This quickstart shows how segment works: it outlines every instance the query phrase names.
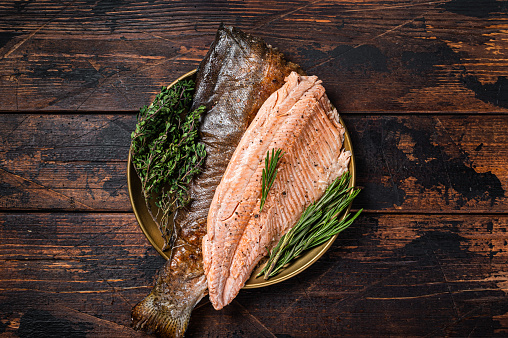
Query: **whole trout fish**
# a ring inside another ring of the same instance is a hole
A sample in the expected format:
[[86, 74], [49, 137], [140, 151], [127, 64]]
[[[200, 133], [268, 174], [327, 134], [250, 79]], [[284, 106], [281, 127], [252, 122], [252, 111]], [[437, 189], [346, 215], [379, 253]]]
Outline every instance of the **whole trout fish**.
[[199, 66], [196, 78], [196, 87], [191, 110], [203, 104], [208, 109], [200, 125], [200, 140], [205, 146], [207, 154], [202, 172], [191, 183], [189, 189], [191, 201], [187, 207], [176, 212], [174, 219], [175, 226], [178, 236], [169, 259], [159, 273], [154, 288], [146, 298], [133, 308], [132, 317], [134, 328], [153, 332], [162, 337], [182, 337], [186, 331], [192, 310], [195, 306], [207, 293], [207, 283], [203, 267], [202, 246], [202, 239], [206, 232], [208, 211], [216, 189], [235, 149], [260, 107], [269, 96], [284, 84], [284, 79], [293, 71], [302, 72], [297, 65], [286, 61], [283, 55], [260, 39], [247, 34], [237, 29], [221, 25], [206, 56]]

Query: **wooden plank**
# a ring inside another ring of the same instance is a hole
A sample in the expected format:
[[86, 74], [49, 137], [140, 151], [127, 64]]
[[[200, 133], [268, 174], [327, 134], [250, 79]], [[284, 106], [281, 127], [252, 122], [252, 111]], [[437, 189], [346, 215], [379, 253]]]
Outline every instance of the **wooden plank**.
[[123, 1], [118, 3], [77, 1], [58, 3], [46, 1], [29, 3], [21, 5], [9, 2], [3, 5], [6, 19], [0, 25], [0, 57], [2, 61], [0, 69], [0, 111], [63, 110], [116, 111], [137, 109], [151, 100], [160, 87], [197, 66], [207, 51], [220, 22], [233, 25], [261, 36], [311, 73], [322, 78], [332, 98], [343, 111], [396, 111], [403, 110], [426, 111], [508, 111], [506, 78], [507, 60], [507, 7], [492, 0], [469, 2], [449, 1], [393, 1], [388, 4], [372, 1], [344, 1], [339, 4], [331, 1], [280, 1], [276, 3], [259, 1], [197, 2], [145, 2]]
[[[280, 284], [258, 289], [243, 290], [232, 304], [221, 311], [215, 311], [205, 298], [194, 311], [188, 337], [227, 336], [336, 336], [339, 331], [341, 336], [422, 336], [465, 335], [484, 336], [505, 335], [508, 330], [506, 319], [508, 295], [508, 250], [508, 215], [437, 215], [407, 214], [397, 215], [364, 213], [351, 227], [342, 233], [332, 247], [320, 260], [298, 276]], [[0, 320], [3, 333], [21, 335], [27, 330], [38, 336], [58, 328], [75, 336], [138, 336], [129, 327], [130, 308], [149, 292], [155, 274], [164, 262], [150, 246], [138, 228], [132, 214], [54, 213], [0, 213]]]
[[[284, 283], [260, 289], [241, 291], [235, 302], [275, 335], [296, 337], [325, 336], [369, 337], [376, 336], [434, 336], [457, 335], [493, 336], [507, 334], [506, 324], [508, 275], [506, 270], [507, 220], [505, 215], [497, 217], [481, 216], [364, 215], [354, 226], [343, 233], [328, 253], [308, 270]], [[198, 336], [213, 335], [216, 316], [212, 309], [203, 306], [194, 312], [194, 325], [189, 329]]]
[[367, 116], [360, 118], [353, 116], [346, 116], [346, 124], [351, 133], [358, 166], [358, 184], [365, 189], [358, 197], [357, 205], [372, 210], [383, 210], [411, 212], [506, 212], [508, 174], [505, 162], [508, 157], [508, 148], [503, 140], [507, 134], [503, 131], [508, 125], [508, 115], [492, 116], [420, 116], [402, 115], [400, 116]]
[[208, 49], [220, 21], [257, 34], [324, 81], [329, 96], [341, 112], [352, 137], [357, 162], [358, 184], [363, 190], [353, 207], [366, 209], [352, 227], [343, 232], [328, 252], [316, 263], [295, 278], [271, 287], [242, 291], [235, 301], [222, 311], [215, 311], [206, 298], [194, 310], [187, 337], [460, 336], [506, 336], [508, 332], [507, 203], [508, 175], [508, 79], [508, 4], [494, 0], [462, 1], [458, 0], [330, 1], [222, 1], [206, 2], [170, 1], [0, 1], [0, 194], [0, 336], [42, 337], [55, 335], [78, 337], [141, 337], [145, 335], [130, 328], [130, 309], [150, 291], [163, 260], [143, 236], [131, 211], [126, 184], [127, 153], [138, 107], [150, 102], [161, 86], [198, 65]]
[[135, 124], [135, 114], [119, 115], [0, 115], [0, 132], [2, 141], [0, 173], [2, 185], [2, 196], [0, 202], [1, 208], [29, 209], [92, 210], [131, 210], [127, 191], [126, 170], [131, 133]]
[[31, 320], [40, 326], [40, 320], [46, 320], [55, 326], [55, 322], [62, 320], [64, 327], [69, 321], [75, 329], [74, 322], [85, 323], [84, 329], [94, 330], [94, 337], [112, 330], [117, 332], [114, 336], [126, 330], [131, 331], [129, 314], [132, 306], [149, 292], [149, 287], [157, 270], [163, 265], [164, 260], [149, 244], [138, 226], [133, 214], [68, 214], [41, 213], [37, 214], [5, 214], [1, 216], [0, 253], [1, 267], [0, 306], [3, 318], [8, 320], [13, 329], [21, 330], [24, 316], [29, 325]]
[[[351, 134], [357, 165], [357, 183], [363, 190], [354, 205], [372, 211], [411, 212], [501, 212], [507, 211], [508, 169], [508, 115], [471, 116], [461, 115], [374, 115], [344, 114], [343, 118]], [[0, 115], [0, 133], [3, 145], [0, 149], [0, 208], [12, 210], [103, 210], [130, 211], [126, 177], [127, 159], [131, 132], [134, 128], [136, 118], [134, 114], [100, 115], [5, 115]]]

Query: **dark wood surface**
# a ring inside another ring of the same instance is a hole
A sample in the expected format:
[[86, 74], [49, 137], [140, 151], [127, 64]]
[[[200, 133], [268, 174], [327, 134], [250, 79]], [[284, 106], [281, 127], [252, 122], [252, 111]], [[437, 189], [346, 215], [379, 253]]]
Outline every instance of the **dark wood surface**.
[[208, 48], [221, 21], [263, 37], [309, 73], [319, 75], [351, 134], [357, 163], [358, 184], [363, 190], [352, 207], [365, 211], [320, 260], [298, 276], [282, 283], [260, 289], [243, 290], [231, 305], [217, 312], [205, 298], [193, 312], [187, 337], [484, 336], [508, 336], [508, 2], [492, 0], [394, 1], [162, 1], [46, 1], [0, 1], [0, 337], [139, 337], [145, 335], [130, 328], [130, 309], [150, 291], [155, 275], [164, 262], [141, 233], [129, 203], [126, 175], [127, 154], [138, 108], [150, 102], [162, 86], [198, 66]]

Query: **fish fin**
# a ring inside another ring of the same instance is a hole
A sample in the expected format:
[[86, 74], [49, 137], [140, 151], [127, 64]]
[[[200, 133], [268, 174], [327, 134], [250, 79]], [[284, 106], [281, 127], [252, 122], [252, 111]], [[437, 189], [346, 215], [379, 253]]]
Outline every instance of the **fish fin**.
[[137, 330], [141, 329], [149, 332], [153, 332], [162, 337], [183, 337], [189, 323], [192, 307], [190, 307], [188, 311], [180, 312], [178, 317], [173, 316], [170, 310], [162, 306], [157, 304], [156, 296], [152, 292], [142, 301], [135, 306], [132, 311], [132, 326]]

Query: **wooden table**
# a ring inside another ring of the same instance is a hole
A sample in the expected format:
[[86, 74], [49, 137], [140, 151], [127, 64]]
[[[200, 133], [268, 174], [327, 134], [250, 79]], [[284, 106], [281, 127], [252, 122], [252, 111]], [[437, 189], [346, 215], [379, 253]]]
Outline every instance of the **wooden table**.
[[0, 337], [117, 337], [144, 336], [130, 328], [130, 309], [150, 291], [155, 275], [164, 261], [150, 245], [137, 225], [128, 196], [126, 174], [128, 148], [138, 109], [151, 101], [162, 86], [197, 66], [207, 50], [221, 21], [264, 38], [311, 74], [320, 76], [352, 136], [357, 163], [358, 184], [363, 190], [352, 207], [365, 209], [362, 215], [317, 263], [295, 278], [270, 287], [242, 291], [235, 301], [223, 310], [215, 311], [206, 299], [194, 310], [187, 337], [468, 336], [508, 336], [508, 2], [491, 0], [395, 1], [216, 1], [212, 2], [160, 1], [1, 1], [0, 15]]

